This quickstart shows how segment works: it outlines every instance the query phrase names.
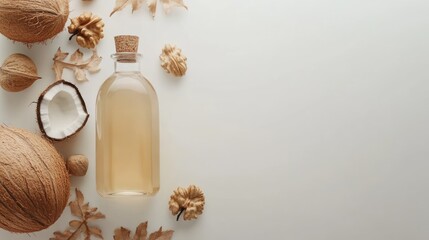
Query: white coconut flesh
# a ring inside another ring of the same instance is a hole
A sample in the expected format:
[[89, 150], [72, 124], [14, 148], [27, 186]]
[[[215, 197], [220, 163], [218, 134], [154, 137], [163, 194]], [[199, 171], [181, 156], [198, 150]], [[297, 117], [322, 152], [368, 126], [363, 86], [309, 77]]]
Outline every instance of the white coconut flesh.
[[38, 115], [39, 124], [46, 136], [55, 140], [62, 140], [78, 132], [86, 123], [89, 116], [82, 98], [78, 90], [72, 83], [61, 81], [50, 86], [41, 96], [38, 103]]

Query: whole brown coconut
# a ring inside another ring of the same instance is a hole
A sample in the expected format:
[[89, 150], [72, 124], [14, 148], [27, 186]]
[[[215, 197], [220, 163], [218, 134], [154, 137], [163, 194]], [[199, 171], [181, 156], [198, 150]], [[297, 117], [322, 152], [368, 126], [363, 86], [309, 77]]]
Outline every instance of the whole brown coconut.
[[0, 126], [0, 227], [11, 232], [22, 233], [26, 233], [38, 231], [46, 228], [53, 224], [59, 218], [67, 204], [69, 196], [70, 180], [66, 169], [65, 162], [53, 145], [46, 140], [36, 135], [25, 130]]
[[13, 40], [29, 44], [30, 43], [41, 42], [53, 37], [63, 30], [69, 14], [69, 0], [0, 0], [0, 33]]

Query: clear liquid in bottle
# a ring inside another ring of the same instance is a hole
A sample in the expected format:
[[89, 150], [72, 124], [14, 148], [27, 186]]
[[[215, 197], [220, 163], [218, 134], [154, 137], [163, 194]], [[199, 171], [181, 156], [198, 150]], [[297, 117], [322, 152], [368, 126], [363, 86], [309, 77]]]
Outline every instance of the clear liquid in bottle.
[[139, 72], [139, 54], [131, 52], [119, 52], [111, 56], [115, 61], [115, 73], [104, 82], [99, 91], [97, 98], [96, 143], [96, 169], [97, 191], [103, 196], [113, 196], [152, 195], [158, 192], [160, 187], [159, 141], [159, 123], [158, 102], [156, 93], [150, 82]]

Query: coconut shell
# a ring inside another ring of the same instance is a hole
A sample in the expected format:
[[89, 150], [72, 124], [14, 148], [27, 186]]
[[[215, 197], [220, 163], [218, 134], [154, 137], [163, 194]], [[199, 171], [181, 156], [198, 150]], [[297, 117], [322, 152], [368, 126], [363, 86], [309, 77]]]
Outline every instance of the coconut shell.
[[63, 159], [51, 143], [39, 136], [25, 130], [0, 126], [0, 227], [11, 232], [22, 233], [26, 233], [38, 231], [47, 228], [57, 221], [66, 206], [69, 197], [70, 183], [69, 176]]
[[[46, 90], [42, 92], [38, 99], [36, 110], [37, 120], [39, 127], [40, 130], [46, 138], [47, 138], [54, 141], [62, 141], [71, 137], [75, 135], [82, 130], [82, 129], [86, 124], [88, 120], [89, 116], [86, 106], [85, 102], [79, 90], [75, 85], [70, 82], [63, 80], [59, 80], [48, 86]], [[45, 95], [49, 93], [54, 88], [58, 87], [59, 85], [63, 87], [63, 88], [68, 87], [72, 89], [77, 94], [73, 97], [79, 99], [81, 106], [80, 106], [82, 110], [85, 114], [85, 117], [80, 126], [73, 132], [61, 138], [57, 138], [52, 136], [47, 132], [44, 124], [42, 119], [41, 106], [45, 97]]]
[[69, 14], [69, 0], [0, 0], [0, 33], [13, 40], [29, 44], [30, 43], [42, 42], [53, 37], [63, 30]]
[[18, 92], [23, 90], [31, 86], [34, 82], [40, 78], [37, 74], [37, 68], [33, 61], [27, 56], [23, 54], [12, 54], [6, 59], [0, 69], [0, 85], [4, 90], [12, 92]]

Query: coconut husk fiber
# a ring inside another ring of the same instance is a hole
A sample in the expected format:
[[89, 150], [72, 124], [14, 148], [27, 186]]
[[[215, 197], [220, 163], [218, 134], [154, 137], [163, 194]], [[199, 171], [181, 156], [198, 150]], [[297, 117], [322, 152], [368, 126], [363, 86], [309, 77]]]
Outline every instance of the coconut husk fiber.
[[0, 33], [13, 40], [29, 44], [44, 41], [53, 37], [63, 30], [64, 26], [68, 19], [69, 11], [69, 0], [0, 0]]
[[44, 139], [26, 130], [0, 126], [0, 227], [11, 232], [22, 233], [26, 233], [38, 231], [47, 228], [57, 221], [66, 206], [69, 197], [70, 185], [69, 176], [63, 159], [51, 143]]

